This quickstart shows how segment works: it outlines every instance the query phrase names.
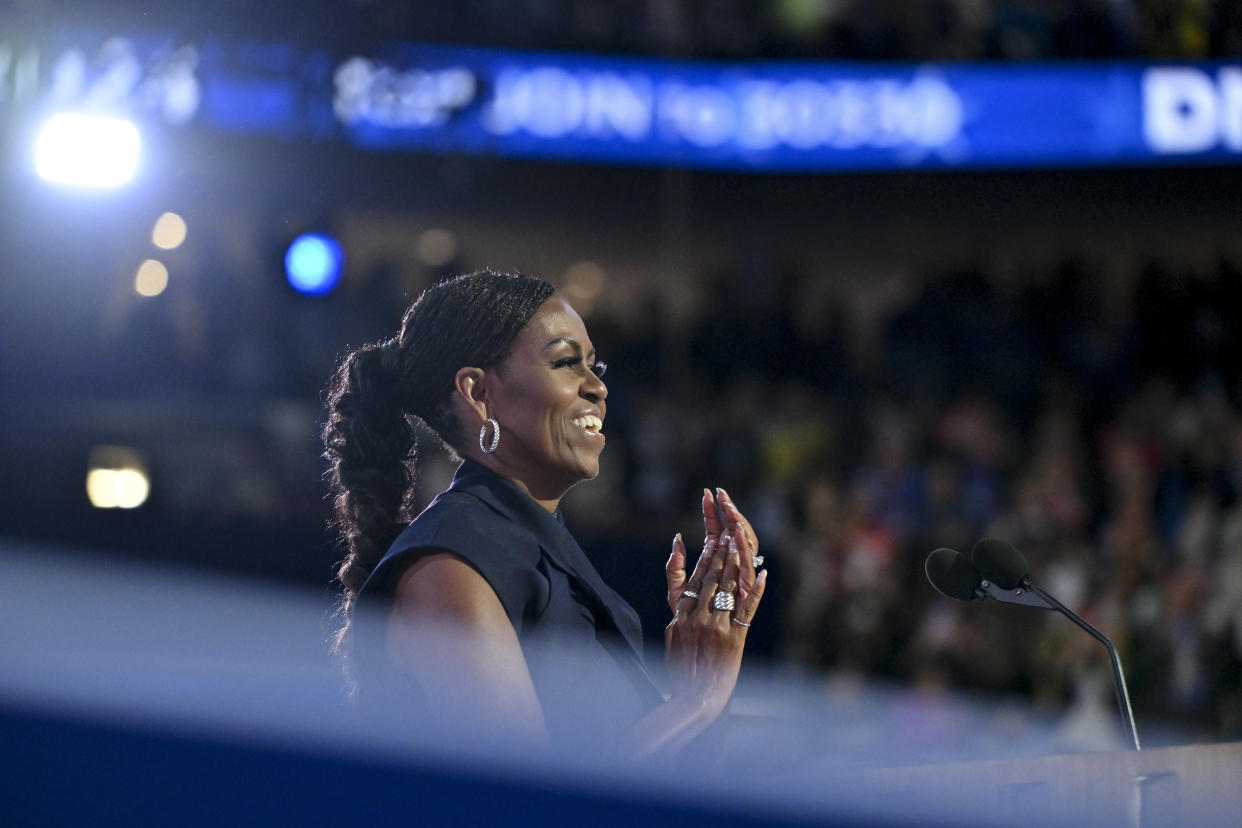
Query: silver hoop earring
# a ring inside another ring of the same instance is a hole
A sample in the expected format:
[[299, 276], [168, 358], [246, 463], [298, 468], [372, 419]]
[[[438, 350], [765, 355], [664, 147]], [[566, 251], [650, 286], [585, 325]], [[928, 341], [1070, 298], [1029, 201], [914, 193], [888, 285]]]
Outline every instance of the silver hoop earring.
[[[488, 418], [480, 428], [479, 437], [479, 442], [480, 448], [484, 454], [490, 454], [494, 452], [498, 446], [500, 439], [500, 427], [498, 422], [493, 418]], [[493, 427], [493, 432], [490, 445], [485, 442], [485, 437], [489, 424]]]

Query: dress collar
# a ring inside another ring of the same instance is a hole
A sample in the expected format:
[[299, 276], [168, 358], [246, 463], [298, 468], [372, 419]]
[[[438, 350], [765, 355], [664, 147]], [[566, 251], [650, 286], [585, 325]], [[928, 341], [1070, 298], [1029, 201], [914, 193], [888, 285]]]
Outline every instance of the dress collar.
[[601, 623], [621, 634], [635, 656], [642, 663], [642, 632], [636, 613], [601, 578], [566, 526], [560, 508], [552, 514], [514, 484], [477, 462], [465, 458], [457, 470], [449, 490], [471, 494], [497, 511], [529, 529], [552, 563], [575, 579], [588, 594], [597, 611], [602, 611]]

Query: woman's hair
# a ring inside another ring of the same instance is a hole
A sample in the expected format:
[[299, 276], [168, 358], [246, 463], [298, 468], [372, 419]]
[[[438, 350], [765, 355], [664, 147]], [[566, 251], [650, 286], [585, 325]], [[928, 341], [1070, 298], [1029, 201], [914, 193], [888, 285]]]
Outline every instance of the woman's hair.
[[333, 647], [342, 658], [350, 611], [359, 590], [397, 536], [412, 519], [416, 463], [414, 417], [426, 424], [451, 451], [460, 450], [464, 437], [452, 403], [456, 373], [464, 367], [492, 368], [504, 361], [517, 335], [555, 290], [549, 283], [520, 274], [482, 271], [445, 280], [427, 289], [405, 313], [398, 335], [386, 342], [366, 345], [344, 356], [326, 390], [328, 416], [322, 435], [329, 468], [327, 474], [334, 501], [334, 524], [346, 552], [336, 574], [344, 589], [339, 607], [343, 621]]

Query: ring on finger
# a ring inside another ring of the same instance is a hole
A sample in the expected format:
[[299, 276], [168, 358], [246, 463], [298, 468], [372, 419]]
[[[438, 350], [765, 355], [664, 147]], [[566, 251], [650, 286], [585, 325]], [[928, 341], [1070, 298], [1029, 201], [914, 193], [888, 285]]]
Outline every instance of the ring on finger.
[[700, 594], [696, 591], [691, 589], [685, 589], [682, 593], [681, 598], [687, 598], [698, 599]]
[[763, 555], [755, 555], [753, 558], [753, 566], [757, 568], [763, 565], [765, 559]]
[[715, 595], [712, 602], [712, 609], [723, 611], [731, 611], [735, 608], [736, 604], [734, 596], [732, 592], [718, 591]]
[[744, 622], [735, 617], [730, 617], [731, 622], [737, 625], [748, 628], [751, 626], [751, 623]]

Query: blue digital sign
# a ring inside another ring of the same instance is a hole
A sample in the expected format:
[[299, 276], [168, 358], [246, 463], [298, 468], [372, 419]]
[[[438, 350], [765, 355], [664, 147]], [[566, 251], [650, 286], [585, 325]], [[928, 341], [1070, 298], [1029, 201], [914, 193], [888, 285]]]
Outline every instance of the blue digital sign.
[[279, 134], [291, 138], [347, 140], [365, 148], [765, 172], [1143, 165], [1192, 162], [1233, 164], [1242, 159], [1242, 65], [1103, 63], [993, 64], [864, 64], [766, 61], [733, 63], [645, 59], [400, 44], [367, 54], [339, 55], [282, 44], [232, 43], [210, 37], [200, 42], [65, 35], [34, 58], [0, 41], [0, 91], [0, 114], [17, 110], [21, 91], [38, 95], [42, 109], [83, 108], [213, 131]]

